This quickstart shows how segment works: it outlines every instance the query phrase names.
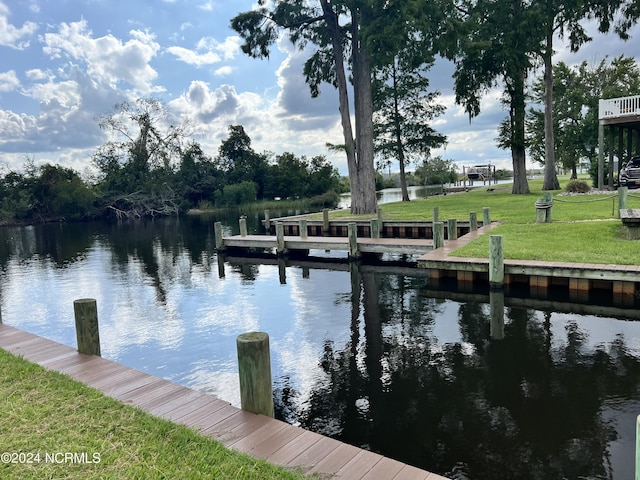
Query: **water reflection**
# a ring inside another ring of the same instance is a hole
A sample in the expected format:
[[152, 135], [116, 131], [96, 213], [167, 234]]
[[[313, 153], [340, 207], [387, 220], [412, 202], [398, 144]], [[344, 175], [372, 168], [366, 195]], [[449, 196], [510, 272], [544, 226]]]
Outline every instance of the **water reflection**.
[[4, 322], [75, 347], [72, 300], [91, 296], [98, 301], [103, 356], [219, 396], [238, 405], [235, 336], [252, 329], [270, 332], [277, 413], [282, 419], [456, 479], [631, 478], [633, 470], [635, 415], [640, 412], [640, 323], [633, 321], [551, 309], [498, 293], [461, 295], [432, 288], [425, 276], [395, 264], [371, 266], [327, 260], [322, 264], [299, 261], [231, 258], [220, 263], [213, 250], [212, 218], [184, 218], [179, 220], [123, 224], [55, 225], [0, 230], [0, 290]]

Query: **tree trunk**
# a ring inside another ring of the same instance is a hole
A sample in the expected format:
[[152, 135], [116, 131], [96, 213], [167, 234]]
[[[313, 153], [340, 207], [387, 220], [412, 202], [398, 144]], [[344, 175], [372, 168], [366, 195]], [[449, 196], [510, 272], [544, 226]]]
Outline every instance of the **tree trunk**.
[[526, 108], [524, 88], [526, 71], [522, 70], [513, 78], [514, 86], [511, 100], [512, 104], [511, 111], [513, 116], [512, 139], [512, 159], [514, 175], [514, 180], [512, 190], [512, 194], [526, 194], [530, 192], [526, 174], [525, 130], [525, 116]]
[[402, 202], [409, 202], [410, 200], [407, 186], [405, 168], [405, 164], [404, 145], [402, 139], [402, 130], [400, 122], [400, 118], [399, 95], [397, 87], [397, 82], [398, 82], [396, 65], [394, 59], [394, 63], [392, 73], [394, 109], [394, 121], [395, 137], [398, 159], [400, 167], [400, 183], [402, 195]]
[[544, 79], [545, 83], [544, 102], [545, 106], [544, 115], [545, 157], [545, 161], [543, 190], [558, 190], [560, 187], [556, 172], [553, 118], [553, 67], [552, 63], [553, 43], [553, 29], [549, 28], [546, 41], [546, 48], [544, 54]]

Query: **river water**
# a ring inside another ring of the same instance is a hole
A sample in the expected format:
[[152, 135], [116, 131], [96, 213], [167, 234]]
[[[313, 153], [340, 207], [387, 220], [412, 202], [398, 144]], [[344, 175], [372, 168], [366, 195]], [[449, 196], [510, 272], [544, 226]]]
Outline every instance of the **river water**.
[[[456, 479], [524, 479], [633, 478], [635, 419], [640, 412], [640, 325], [636, 309], [593, 310], [578, 314], [550, 302], [528, 306], [526, 299], [503, 299], [504, 326], [492, 328], [488, 291], [466, 295], [432, 288], [423, 272], [395, 257], [375, 265], [349, 263], [332, 256], [313, 262], [255, 258], [218, 257], [214, 251], [212, 221], [223, 220], [229, 233], [236, 229], [234, 218], [186, 217], [124, 223], [61, 224], [0, 229], [0, 297], [3, 322], [75, 348], [73, 300], [88, 297], [97, 299], [102, 353], [106, 358], [218, 396], [239, 406], [235, 337], [241, 333], [258, 330], [269, 332], [277, 416], [297, 425]], [[258, 216], [249, 214], [249, 231], [258, 231]]]

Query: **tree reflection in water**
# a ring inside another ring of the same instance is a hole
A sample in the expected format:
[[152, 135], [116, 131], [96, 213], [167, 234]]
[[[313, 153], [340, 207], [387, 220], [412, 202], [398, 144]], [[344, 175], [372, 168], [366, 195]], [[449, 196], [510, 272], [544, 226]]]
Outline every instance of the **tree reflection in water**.
[[316, 385], [308, 402], [298, 411], [291, 405], [295, 395], [291, 385], [275, 394], [279, 416], [310, 429], [455, 479], [540, 479], [615, 478], [609, 459], [609, 444], [617, 438], [616, 425], [603, 414], [608, 398], [636, 398], [640, 384], [640, 361], [628, 351], [624, 337], [619, 335], [612, 344], [589, 346], [576, 318], [566, 324], [563, 338], [553, 339], [550, 312], [539, 318], [535, 311], [523, 308], [505, 308], [504, 335], [493, 335], [489, 305], [472, 301], [459, 304], [458, 319], [460, 341], [445, 343], [434, 336], [434, 323], [445, 302], [421, 294], [419, 279], [402, 276], [361, 273], [355, 263], [352, 268], [352, 307], [351, 340], [344, 346], [327, 341], [319, 365], [327, 377]]

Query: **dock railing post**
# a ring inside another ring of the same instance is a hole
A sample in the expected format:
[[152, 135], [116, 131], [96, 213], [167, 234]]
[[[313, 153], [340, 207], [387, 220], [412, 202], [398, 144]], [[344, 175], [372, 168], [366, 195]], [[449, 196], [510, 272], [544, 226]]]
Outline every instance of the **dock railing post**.
[[457, 219], [453, 218], [455, 219], [448, 219], [447, 224], [448, 224], [447, 235], [448, 240], [456, 240], [457, 238]]
[[275, 226], [276, 232], [276, 252], [280, 255], [285, 253], [284, 227], [283, 223], [277, 222]]
[[503, 237], [499, 235], [491, 235], [490, 238], [489, 267], [489, 278], [490, 288], [497, 289], [502, 289], [504, 284], [504, 270], [503, 247]]
[[349, 249], [349, 258], [357, 258], [359, 254], [358, 250], [357, 239], [357, 228], [355, 222], [349, 222], [348, 225]]
[[489, 225], [491, 223], [490, 214], [490, 208], [488, 207], [484, 207], [483, 210], [483, 226]]
[[216, 250], [221, 250], [224, 248], [223, 243], [222, 227], [222, 223], [218, 221], [214, 223], [214, 228], [215, 246]]
[[101, 356], [99, 333], [96, 299], [86, 299], [78, 299], [73, 302], [75, 319], [77, 342], [78, 352], [83, 354]]
[[323, 235], [327, 235], [329, 232], [330, 227], [329, 222], [329, 209], [326, 208], [322, 210], [323, 216]]
[[263, 332], [250, 332], [241, 334], [237, 338], [237, 348], [241, 404], [241, 409], [254, 413], [274, 417], [274, 409], [271, 370], [269, 340], [268, 334]]
[[619, 187], [618, 190], [618, 202], [617, 217], [620, 218], [620, 210], [628, 208], [627, 206], [628, 202], [627, 203], [628, 197], [628, 187]]
[[477, 231], [477, 213], [475, 212], [470, 212], [470, 231]]
[[444, 244], [444, 222], [433, 222], [433, 249], [441, 248]]
[[370, 237], [373, 238], [380, 238], [380, 221], [377, 219], [371, 219], [370, 222]]
[[265, 229], [267, 234], [269, 233], [271, 228], [270, 215], [270, 211], [269, 209], [265, 209], [264, 212], [264, 218], [265, 216], [264, 223], [264, 227]]
[[306, 219], [302, 219], [300, 220], [299, 221], [299, 235], [302, 239], [306, 239], [308, 236], [308, 230], [307, 221]]
[[433, 223], [438, 222], [439, 220], [439, 207], [434, 207], [433, 210]]
[[247, 228], [246, 217], [242, 216], [239, 220], [240, 233], [241, 237], [246, 237], [247, 235]]

